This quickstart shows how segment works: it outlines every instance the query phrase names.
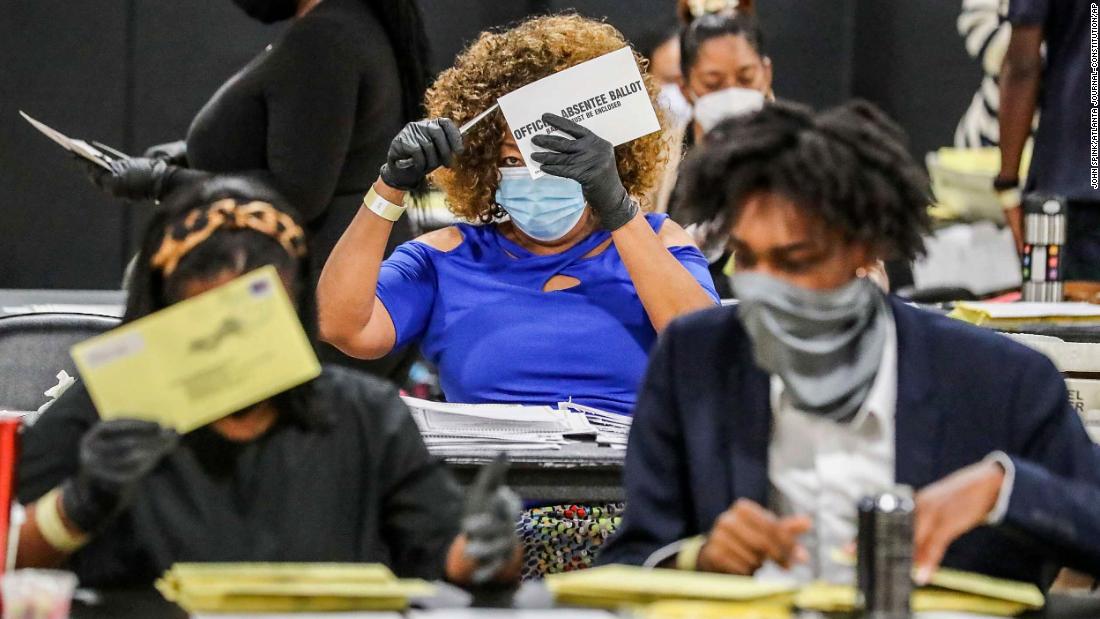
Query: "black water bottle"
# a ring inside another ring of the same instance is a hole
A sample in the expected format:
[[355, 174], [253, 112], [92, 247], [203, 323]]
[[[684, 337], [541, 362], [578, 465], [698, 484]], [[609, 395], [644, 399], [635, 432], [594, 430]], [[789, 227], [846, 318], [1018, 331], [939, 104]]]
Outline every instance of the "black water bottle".
[[913, 534], [914, 504], [911, 488], [898, 486], [890, 492], [863, 498], [858, 505], [857, 576], [860, 605], [868, 619], [908, 619], [911, 615]]
[[1064, 296], [1063, 267], [1063, 250], [1067, 236], [1067, 201], [1059, 196], [1030, 194], [1025, 196], [1023, 204], [1025, 245], [1022, 259], [1022, 297], [1024, 301], [1043, 302], [1061, 302]]

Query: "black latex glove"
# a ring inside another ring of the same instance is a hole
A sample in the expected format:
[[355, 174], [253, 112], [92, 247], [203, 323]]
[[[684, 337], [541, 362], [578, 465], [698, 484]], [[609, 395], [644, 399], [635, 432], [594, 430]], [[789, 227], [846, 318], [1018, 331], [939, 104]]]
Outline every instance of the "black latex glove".
[[102, 190], [116, 197], [132, 200], [158, 200], [163, 196], [166, 179], [174, 168], [162, 159], [142, 157], [116, 160], [110, 163], [111, 170], [109, 171], [89, 161], [84, 160], [89, 178], [93, 184]]
[[608, 142], [581, 125], [557, 115], [547, 113], [542, 116], [543, 122], [569, 135], [574, 139], [551, 135], [537, 135], [531, 140], [534, 146], [549, 150], [532, 153], [531, 157], [545, 173], [574, 180], [581, 184], [586, 201], [597, 215], [602, 227], [611, 232], [628, 223], [638, 211], [638, 206], [625, 190], [618, 173], [614, 147]]
[[387, 155], [387, 160], [380, 170], [380, 176], [385, 184], [396, 189], [407, 191], [414, 189], [423, 181], [430, 172], [441, 166], [450, 166], [454, 155], [463, 152], [462, 137], [456, 125], [448, 118], [418, 121], [407, 124], [391, 143]]
[[465, 556], [475, 561], [477, 566], [471, 579], [472, 584], [479, 585], [492, 581], [512, 559], [518, 544], [515, 528], [522, 506], [520, 499], [505, 483], [508, 466], [507, 458], [502, 454], [494, 461], [481, 469], [467, 496], [461, 530], [466, 536]]
[[175, 449], [180, 435], [153, 422], [130, 419], [116, 419], [97, 423], [82, 438], [79, 449], [79, 472], [63, 484], [61, 503], [65, 516], [84, 532], [91, 533], [99, 530], [128, 505], [139, 482], [158, 465], [162, 458]]
[[141, 155], [146, 158], [160, 159], [171, 165], [183, 167], [188, 167], [186, 145], [184, 140], [155, 145], [150, 147]]

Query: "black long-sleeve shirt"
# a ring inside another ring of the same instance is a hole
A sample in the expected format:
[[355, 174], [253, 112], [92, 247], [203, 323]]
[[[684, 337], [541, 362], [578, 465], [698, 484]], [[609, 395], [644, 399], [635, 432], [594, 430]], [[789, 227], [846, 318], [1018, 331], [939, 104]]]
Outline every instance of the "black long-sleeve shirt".
[[[377, 176], [390, 142], [403, 126], [401, 90], [397, 63], [387, 33], [363, 0], [326, 0], [289, 26], [282, 36], [218, 89], [194, 119], [187, 136], [187, 158], [191, 169], [216, 173], [267, 171], [266, 176], [308, 220], [313, 236], [311, 251], [316, 273], [357, 210], [363, 195]], [[395, 229], [394, 241], [408, 238], [408, 227]]]
[[[259, 438], [247, 443], [232, 443], [205, 427], [184, 436], [178, 448], [140, 482], [131, 505], [71, 558], [67, 566], [79, 575], [82, 584], [93, 586], [149, 585], [175, 562], [295, 561], [386, 562], [398, 575], [442, 578], [445, 555], [458, 530], [462, 504], [457, 485], [443, 464], [430, 457], [417, 428], [393, 387], [366, 375], [330, 366], [312, 384], [304, 402], [291, 413], [283, 412], [279, 422]], [[78, 472], [80, 439], [98, 420], [98, 414], [82, 383], [67, 390], [24, 434], [16, 494], [26, 505]]]

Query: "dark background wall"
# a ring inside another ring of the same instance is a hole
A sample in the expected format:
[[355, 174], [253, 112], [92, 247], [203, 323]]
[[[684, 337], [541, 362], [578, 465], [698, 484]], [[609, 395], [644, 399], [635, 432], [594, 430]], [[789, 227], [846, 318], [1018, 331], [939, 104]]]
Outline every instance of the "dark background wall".
[[[70, 135], [103, 141], [135, 155], [154, 143], [182, 138], [193, 115], [220, 84], [279, 34], [279, 26], [264, 27], [247, 19], [227, 0], [168, 2], [161, 0], [2, 0], [0, 10], [0, 287], [117, 288], [124, 263], [134, 246], [150, 205], [126, 205], [102, 196], [84, 179], [82, 169], [17, 117], [19, 108]], [[915, 156], [951, 141], [954, 126], [978, 83], [978, 67], [966, 56], [955, 26], [959, 0], [757, 0], [758, 11], [775, 69], [775, 90], [780, 96], [822, 107], [859, 95], [880, 104], [909, 131]], [[506, 3], [477, 0], [420, 0], [433, 46], [433, 67], [448, 67], [456, 52], [482, 29], [515, 21], [531, 13], [572, 9], [589, 16], [605, 17], [631, 38], [674, 25], [673, 0], [514, 0]]]

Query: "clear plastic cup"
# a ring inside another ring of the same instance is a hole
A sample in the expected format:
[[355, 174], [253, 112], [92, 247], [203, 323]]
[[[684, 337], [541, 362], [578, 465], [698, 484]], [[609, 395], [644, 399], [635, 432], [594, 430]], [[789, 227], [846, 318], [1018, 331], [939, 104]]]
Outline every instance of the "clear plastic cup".
[[23, 569], [7, 573], [0, 577], [0, 590], [2, 594], [2, 619], [65, 619], [69, 616], [72, 598], [77, 582], [76, 576], [69, 572], [57, 570]]

